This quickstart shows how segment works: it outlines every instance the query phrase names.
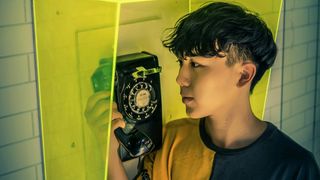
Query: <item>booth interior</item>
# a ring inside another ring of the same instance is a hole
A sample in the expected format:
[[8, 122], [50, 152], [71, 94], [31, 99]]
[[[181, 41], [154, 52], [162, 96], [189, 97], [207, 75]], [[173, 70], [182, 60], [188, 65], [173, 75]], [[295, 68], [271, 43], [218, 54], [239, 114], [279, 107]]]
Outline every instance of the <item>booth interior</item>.
[[[161, 123], [163, 125], [172, 120], [187, 117], [184, 104], [181, 102], [180, 91], [176, 78], [179, 68], [176, 57], [163, 47], [161, 40], [166, 37], [177, 20], [184, 15], [198, 8], [208, 1], [200, 0], [70, 0], [61, 1], [49, 0], [45, 1], [33, 0], [37, 68], [38, 96], [39, 96], [43, 160], [44, 166], [44, 175], [46, 179], [106, 179], [107, 173], [109, 145], [107, 141], [100, 141], [96, 133], [97, 129], [90, 124], [90, 120], [85, 116], [89, 98], [95, 93], [92, 77], [101, 65], [101, 59], [109, 64], [106, 73], [106, 88], [110, 90], [110, 97], [107, 102], [106, 109], [111, 109], [115, 87], [115, 74], [118, 57], [135, 53], [147, 52], [155, 55], [161, 68], [160, 77]], [[240, 4], [259, 13], [267, 23], [276, 38], [282, 0], [257, 1], [253, 0], [233, 0]], [[257, 117], [263, 118], [267, 90], [271, 71], [269, 70], [255, 88], [255, 92], [251, 96], [252, 107]], [[137, 173], [137, 158], [124, 162], [128, 176], [132, 178]], [[111, 112], [107, 110], [106, 119], [103, 123], [105, 125], [103, 139], [108, 140], [111, 133], [109, 120], [111, 116]], [[141, 104], [152, 102], [144, 99]]]

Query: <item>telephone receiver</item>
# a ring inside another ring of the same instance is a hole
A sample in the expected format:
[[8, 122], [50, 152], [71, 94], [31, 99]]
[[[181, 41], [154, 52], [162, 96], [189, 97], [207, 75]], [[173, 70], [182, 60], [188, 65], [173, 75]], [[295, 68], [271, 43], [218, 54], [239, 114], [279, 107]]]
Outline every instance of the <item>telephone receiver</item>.
[[145, 134], [134, 127], [128, 132], [126, 132], [126, 128], [122, 129], [123, 128], [118, 128], [114, 131], [115, 135], [119, 141], [120, 145], [118, 149], [118, 153], [121, 160], [124, 161], [134, 158], [139, 157], [153, 150], [155, 146], [153, 142], [152, 143], [152, 139]]
[[[124, 128], [117, 128], [114, 132], [120, 144], [118, 151], [119, 156], [122, 161], [126, 161], [146, 154], [160, 148], [162, 140], [162, 112], [161, 105], [160, 82], [159, 74], [161, 70], [156, 56], [146, 52], [142, 52], [117, 57], [117, 63], [114, 87], [114, 98], [117, 103], [119, 112], [122, 114], [126, 124]], [[104, 58], [99, 61], [99, 66], [94, 73], [91, 78], [94, 91], [109, 90], [111, 89], [111, 79], [112, 75], [110, 71], [112, 68], [112, 60]]]

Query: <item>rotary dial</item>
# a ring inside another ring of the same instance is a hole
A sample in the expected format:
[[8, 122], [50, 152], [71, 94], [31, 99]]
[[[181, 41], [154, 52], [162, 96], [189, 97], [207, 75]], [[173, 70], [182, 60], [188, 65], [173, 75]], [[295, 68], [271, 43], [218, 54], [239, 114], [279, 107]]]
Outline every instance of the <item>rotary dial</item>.
[[145, 80], [139, 82], [135, 79], [134, 83], [130, 83], [126, 86], [125, 91], [123, 98], [124, 102], [128, 102], [123, 104], [125, 104], [124, 109], [127, 115], [132, 119], [139, 121], [144, 120], [151, 116], [155, 110], [157, 106], [157, 102], [156, 95], [155, 91], [151, 84], [153, 82], [151, 81], [149, 82]]

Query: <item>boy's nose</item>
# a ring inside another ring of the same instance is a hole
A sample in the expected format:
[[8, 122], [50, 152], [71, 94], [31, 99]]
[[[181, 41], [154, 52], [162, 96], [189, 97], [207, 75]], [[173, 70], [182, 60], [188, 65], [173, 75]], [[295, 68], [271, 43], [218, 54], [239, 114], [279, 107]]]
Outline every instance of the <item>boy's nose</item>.
[[188, 65], [182, 65], [176, 78], [176, 82], [177, 82], [179, 86], [183, 87], [187, 87], [190, 86], [191, 80], [191, 76], [190, 71], [187, 66]]

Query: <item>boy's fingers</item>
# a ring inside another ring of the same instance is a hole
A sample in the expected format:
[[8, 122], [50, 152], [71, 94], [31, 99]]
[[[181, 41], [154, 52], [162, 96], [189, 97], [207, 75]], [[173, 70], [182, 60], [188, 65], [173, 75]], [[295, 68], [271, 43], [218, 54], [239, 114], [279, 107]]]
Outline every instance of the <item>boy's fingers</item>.
[[117, 111], [113, 111], [112, 114], [111, 120], [109, 119], [110, 115], [109, 117], [109, 111], [104, 111], [101, 115], [97, 116], [94, 116], [97, 118], [91, 118], [94, 119], [90, 122], [95, 124], [95, 126], [101, 126], [103, 124], [107, 124], [111, 121], [118, 119], [123, 119], [123, 117], [121, 113]]
[[107, 123], [105, 124], [101, 124], [103, 125], [99, 126], [99, 131], [101, 132], [105, 132], [106, 133], [107, 132], [108, 124]]
[[112, 111], [112, 120], [121, 119], [123, 119], [123, 117], [121, 113], [117, 111]]
[[106, 99], [110, 97], [111, 92], [109, 91], [101, 91], [94, 94], [95, 95], [90, 96], [87, 102], [86, 110], [89, 110], [87, 111], [91, 110], [100, 99]]
[[121, 118], [116, 118], [118, 119], [114, 119], [112, 122], [112, 126], [114, 126], [111, 128], [115, 129], [119, 127], [124, 128], [125, 126], [125, 121]]
[[114, 102], [112, 104], [112, 108], [113, 112], [114, 110], [118, 111], [117, 104], [118, 103]]
[[98, 127], [102, 126], [102, 124], [108, 124], [110, 122], [109, 119], [109, 111], [105, 111], [104, 113], [103, 111], [103, 114], [96, 118], [95, 123], [94, 121], [94, 125]]
[[105, 112], [109, 112], [109, 100], [105, 99], [102, 99], [100, 100], [96, 103], [91, 111], [92, 115], [96, 117], [102, 116], [101, 115]]
[[[99, 131], [107, 130], [108, 125], [110, 121], [109, 120], [109, 113], [105, 112], [104, 114], [97, 119], [94, 123], [95, 124], [94, 126], [99, 129]], [[125, 122], [122, 118], [122, 114], [118, 112], [116, 112], [112, 114], [112, 129], [116, 129], [116, 128], [120, 127], [124, 128], [125, 126]]]

